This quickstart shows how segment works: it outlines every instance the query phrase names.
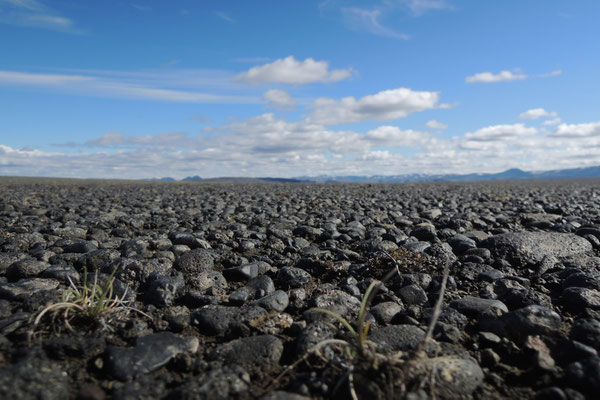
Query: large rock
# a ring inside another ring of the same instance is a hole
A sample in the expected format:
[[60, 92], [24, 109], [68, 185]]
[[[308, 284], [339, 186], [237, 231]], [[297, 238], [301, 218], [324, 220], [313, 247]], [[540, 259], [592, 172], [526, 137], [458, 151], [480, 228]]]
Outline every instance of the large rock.
[[515, 233], [507, 233], [493, 236], [481, 242], [480, 246], [484, 247], [489, 249], [495, 257], [504, 259], [508, 261], [515, 267], [521, 267], [534, 266], [540, 263], [547, 256], [553, 256], [560, 260], [566, 258], [590, 254], [592, 250], [592, 246], [590, 242], [583, 238], [573, 234], [567, 233], [531, 232], [519, 232]]

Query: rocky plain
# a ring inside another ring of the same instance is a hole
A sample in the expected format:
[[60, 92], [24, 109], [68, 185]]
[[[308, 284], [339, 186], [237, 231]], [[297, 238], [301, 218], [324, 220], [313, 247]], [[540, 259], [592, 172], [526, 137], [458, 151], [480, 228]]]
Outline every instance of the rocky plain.
[[[330, 184], [131, 182], [39, 179], [0, 177], [0, 399], [307, 399], [311, 398], [408, 399], [592, 399], [600, 392], [600, 180], [401, 184]], [[370, 301], [363, 301], [369, 287], [377, 289]], [[367, 339], [360, 343], [354, 339], [364, 333]], [[438, 319], [435, 307], [441, 295]]]

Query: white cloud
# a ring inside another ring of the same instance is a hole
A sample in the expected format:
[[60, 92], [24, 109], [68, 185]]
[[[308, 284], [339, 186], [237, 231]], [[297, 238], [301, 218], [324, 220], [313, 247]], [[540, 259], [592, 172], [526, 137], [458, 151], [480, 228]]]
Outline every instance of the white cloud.
[[562, 122], [561, 118], [557, 118], [559, 117], [552, 119], [544, 121], [542, 124], [545, 126], [552, 126], [560, 124]]
[[497, 125], [485, 127], [471, 133], [466, 133], [464, 137], [466, 141], [488, 142], [501, 141], [508, 138], [518, 137], [522, 136], [533, 135], [537, 133], [537, 129], [532, 127], [526, 127], [522, 124], [514, 124], [510, 125]]
[[400, 4], [408, 8], [415, 16], [419, 16], [425, 13], [430, 10], [434, 10], [449, 9], [453, 7], [445, 0], [397, 0]]
[[126, 137], [126, 135], [116, 132], [110, 132], [102, 135], [98, 138], [86, 141], [84, 145], [88, 147], [103, 147], [110, 148], [133, 147], [144, 147], [148, 149], [158, 150], [171, 149], [186, 148], [195, 144], [193, 139], [189, 138], [187, 134], [179, 132], [170, 132], [151, 135]]
[[468, 83], [491, 83], [507, 81], [523, 80], [527, 78], [527, 75], [519, 71], [512, 72], [514, 71], [503, 70], [496, 74], [489, 72], [485, 72], [477, 73], [471, 76], [466, 77], [465, 80]]
[[533, 120], [538, 119], [544, 117], [556, 117], [558, 113], [554, 112], [549, 112], [544, 109], [544, 108], [537, 108], [533, 109], [530, 109], [520, 114], [519, 117], [521, 119]]
[[299, 85], [318, 82], [322, 83], [335, 82], [346, 79], [352, 76], [352, 69], [329, 70], [329, 63], [325, 61], [316, 61], [311, 58], [301, 61], [296, 60], [293, 56], [289, 56], [283, 59], [279, 59], [271, 63], [254, 67], [244, 73], [237, 75], [236, 80], [243, 82], [256, 84], [271, 83], [280, 83], [295, 84]]
[[426, 133], [413, 130], [403, 130], [395, 126], [381, 126], [369, 131], [365, 135], [365, 140], [378, 147], [405, 147], [422, 146], [429, 136]]
[[255, 117], [234, 122], [215, 128], [212, 134], [192, 137], [180, 132], [170, 132], [153, 135], [131, 136], [116, 132], [108, 133], [86, 143], [77, 145], [79, 151], [68, 153], [21, 149], [0, 145], [0, 175], [61, 176], [119, 178], [147, 178], [159, 176], [172, 176], [178, 178], [198, 174], [205, 177], [218, 176], [288, 176], [332, 174], [337, 175], [389, 175], [401, 173], [448, 173], [497, 172], [516, 167], [526, 170], [542, 170], [597, 165], [600, 158], [600, 122], [567, 125], [557, 128], [565, 137], [559, 137], [518, 124], [484, 127], [462, 137], [428, 137], [427, 133], [391, 126], [381, 126], [364, 133], [345, 130], [333, 130], [307, 120], [292, 122], [276, 118], [273, 114], [264, 114]]
[[364, 161], [368, 161], [385, 160], [389, 159], [393, 156], [392, 155], [389, 151], [385, 150], [378, 150], [374, 151], [371, 151], [364, 154], [359, 158]]
[[600, 121], [598, 122], [585, 123], [577, 124], [560, 124], [557, 128], [552, 134], [553, 137], [572, 138], [583, 138], [587, 137], [600, 136]]
[[277, 89], [271, 89], [263, 94], [262, 99], [267, 102], [267, 107], [280, 109], [287, 110], [293, 109], [297, 102], [292, 98], [290, 94], [285, 91]]
[[61, 15], [39, 1], [33, 0], [0, 0], [0, 23], [53, 30], [69, 33], [82, 33], [76, 29], [72, 20]]
[[162, 73], [154, 72], [148, 72], [82, 71], [86, 74], [41, 74], [0, 70], [0, 85], [17, 86], [32, 86], [81, 95], [98, 97], [119, 98], [159, 101], [191, 103], [259, 103], [258, 99], [253, 97], [237, 95], [221, 95], [178, 89], [180, 87], [188, 87], [201, 86], [212, 79], [218, 82], [220, 77], [214, 78], [212, 73], [207, 73], [206, 78], [201, 77], [203, 71], [192, 72], [186, 71]]
[[435, 120], [431, 120], [426, 123], [427, 128], [428, 127], [434, 129], [440, 130], [444, 130], [448, 128], [448, 125], [445, 124], [437, 121]]
[[368, 95], [361, 98], [347, 97], [338, 100], [327, 98], [319, 98], [309, 107], [313, 110], [309, 117], [311, 121], [328, 125], [367, 121], [371, 120], [380, 121], [393, 120], [403, 118], [412, 113], [436, 108], [439, 100], [439, 92], [417, 91], [406, 88], [385, 90], [372, 95]]
[[395, 39], [406, 40], [410, 39], [409, 35], [395, 31], [389, 28], [384, 26], [380, 23], [380, 19], [383, 15], [380, 9], [369, 10], [353, 7], [349, 7], [347, 8], [342, 8], [342, 14], [345, 24], [351, 29], [357, 31], [365, 31], [371, 34]]

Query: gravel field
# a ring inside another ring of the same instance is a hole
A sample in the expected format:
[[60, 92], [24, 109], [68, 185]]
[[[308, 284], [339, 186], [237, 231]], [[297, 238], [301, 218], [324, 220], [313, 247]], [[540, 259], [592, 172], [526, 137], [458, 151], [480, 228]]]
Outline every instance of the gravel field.
[[[600, 180], [467, 183], [378, 184], [183, 183], [67, 180], [0, 177], [0, 399], [291, 399], [326, 398], [486, 399], [499, 398], [572, 399], [597, 398], [600, 386]], [[436, 324], [435, 306], [441, 293], [444, 297]], [[425, 334], [433, 326], [431, 338]]]

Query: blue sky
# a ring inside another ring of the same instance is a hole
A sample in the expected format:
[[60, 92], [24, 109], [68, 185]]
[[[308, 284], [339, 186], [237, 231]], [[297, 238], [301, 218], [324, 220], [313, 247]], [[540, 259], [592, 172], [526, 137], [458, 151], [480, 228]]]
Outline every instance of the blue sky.
[[533, 171], [600, 165], [600, 23], [600, 2], [593, 0], [517, 0], [495, 1], [466, 0], [278, 1], [152, 1], [0, 0], [0, 175], [119, 178], [247, 176], [292, 176], [497, 172], [514, 167]]

